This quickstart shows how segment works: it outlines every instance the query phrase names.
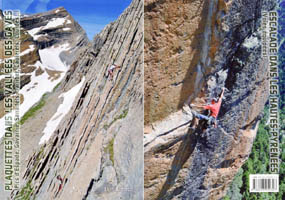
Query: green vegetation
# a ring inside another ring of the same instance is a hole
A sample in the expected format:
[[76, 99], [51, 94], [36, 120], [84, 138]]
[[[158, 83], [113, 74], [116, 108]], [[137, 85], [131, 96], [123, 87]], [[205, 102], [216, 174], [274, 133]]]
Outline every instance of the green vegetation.
[[127, 109], [125, 110], [124, 110], [122, 114], [120, 114], [118, 118], [115, 120], [119, 119], [122, 119], [126, 117], [128, 113], [128, 109]]
[[47, 94], [44, 94], [43, 96], [38, 103], [27, 111], [21, 119], [20, 122], [21, 125], [25, 123], [25, 121], [29, 119], [30, 117], [34, 116], [34, 114], [44, 106], [46, 102], [45, 103], [45, 98]]
[[109, 126], [108, 124], [104, 124], [103, 128], [106, 130], [110, 127]]
[[242, 199], [242, 195], [240, 193], [240, 189], [243, 183], [242, 179], [242, 175], [244, 171], [241, 167], [240, 169], [236, 175], [228, 191], [227, 196], [223, 199], [226, 200], [233, 200]]
[[32, 184], [32, 178], [35, 172], [36, 168], [40, 162], [40, 161], [44, 156], [44, 146], [42, 146], [38, 153], [36, 157], [36, 160], [33, 166], [33, 168], [29, 176], [29, 180], [25, 186], [21, 189], [17, 195], [16, 194], [15, 200], [28, 200], [35, 199], [35, 197], [32, 198], [33, 194], [33, 188], [31, 182]]
[[33, 190], [31, 186], [31, 180], [29, 180], [26, 185], [22, 188], [18, 194], [16, 195], [15, 200], [31, 200], [31, 195], [32, 197]]
[[114, 120], [109, 124], [110, 125], [106, 124], [102, 127], [106, 130], [114, 123], [118, 120], [122, 119], [126, 117], [128, 113], [128, 109], [124, 109], [126, 110], [122, 110], [124, 111], [118, 116], [114, 118]]
[[111, 160], [113, 165], [114, 165], [114, 138], [113, 138], [104, 149], [105, 154], [106, 153], [109, 153], [110, 159]]
[[[279, 193], [249, 193], [249, 174], [270, 174], [269, 169], [269, 128], [266, 122], [268, 119], [268, 107], [266, 107], [264, 116], [260, 123], [255, 141], [253, 145], [251, 154], [246, 162], [242, 167], [235, 177], [227, 192], [227, 194], [224, 198], [224, 200], [237, 200], [241, 199], [252, 200], [280, 200], [285, 193], [285, 147], [284, 138], [285, 137], [281, 136], [280, 147], [282, 150], [280, 157], [282, 161], [280, 165], [279, 180]], [[285, 119], [284, 111], [281, 111], [280, 116], [280, 121]]]
[[[47, 95], [47, 93], [45, 93], [37, 104], [28, 110], [21, 119], [20, 122], [21, 125], [25, 123], [26, 120], [33, 116], [34, 116], [34, 114], [44, 106], [46, 102], [45, 99]], [[61, 82], [60, 82], [54, 87], [53, 92], [60, 86]]]
[[53, 92], [60, 86], [61, 82], [60, 82], [53, 88]]
[[[114, 151], [113, 147], [114, 145], [114, 138], [113, 138], [104, 149], [104, 152], [109, 154], [110, 160], [111, 160], [113, 165], [114, 165]], [[109, 124], [110, 125], [106, 124], [102, 127], [106, 130], [114, 123], [118, 120], [122, 119], [126, 117], [128, 113], [128, 109], [125, 109], [121, 114], [114, 118], [114, 120]]]
[[[233, 200], [243, 199], [250, 200], [279, 200], [284, 199], [285, 193], [285, 138], [284, 136], [285, 124], [285, 74], [284, 70], [285, 68], [279, 67], [279, 80], [280, 100], [279, 104], [280, 130], [280, 135], [279, 139], [280, 143], [280, 148], [281, 150], [280, 155], [281, 163], [280, 161], [279, 182], [279, 193], [249, 193], [249, 174], [269, 174], [269, 137], [270, 137], [268, 124], [266, 125], [269, 115], [269, 109], [267, 105], [265, 108], [264, 113], [265, 113], [259, 125], [257, 135], [253, 145], [251, 154], [246, 162], [242, 167], [241, 171], [237, 173], [232, 183], [227, 192], [227, 195], [223, 198], [226, 200], [230, 199]], [[285, 60], [284, 53], [281, 58], [284, 62]]]

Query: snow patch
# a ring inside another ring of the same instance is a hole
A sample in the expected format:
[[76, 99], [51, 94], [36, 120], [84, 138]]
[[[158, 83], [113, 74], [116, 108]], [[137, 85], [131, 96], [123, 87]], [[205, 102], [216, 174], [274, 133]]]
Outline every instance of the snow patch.
[[[23, 103], [20, 106], [20, 118], [33, 106], [38, 102], [39, 102], [42, 97], [45, 93], [51, 92], [58, 83], [60, 83], [69, 67], [69, 66], [62, 62], [59, 56], [62, 51], [68, 50], [69, 44], [63, 44], [63, 45], [46, 49], [40, 50], [40, 57], [43, 62], [37, 61], [33, 66], [43, 69], [45, 73], [39, 74], [41, 75], [36, 76], [36, 70], [31, 73], [31, 82], [26, 85], [21, 89], [19, 93], [23, 95], [24, 99]], [[52, 79], [45, 69], [60, 71], [58, 79]], [[5, 121], [3, 116], [0, 120], [0, 139], [3, 135], [5, 126]], [[5, 78], [5, 75], [1, 75], [0, 78], [1, 79]], [[34, 47], [30, 46], [29, 51]], [[26, 50], [21, 53], [27, 53]]]
[[40, 28], [35, 28], [28, 31], [28, 33], [35, 39], [33, 40], [37, 40], [40, 36], [41, 38], [41, 35], [36, 35], [41, 29], [43, 27], [38, 27]]
[[[36, 76], [35, 71], [32, 74], [31, 78], [31, 82], [26, 85], [20, 90], [20, 95], [21, 93], [24, 97], [24, 101], [20, 106], [20, 116], [22, 117], [36, 102], [40, 101], [41, 97], [47, 92], [51, 92], [56, 85], [61, 81], [65, 74], [66, 73], [61, 73], [60, 77], [52, 82], [49, 78], [50, 77], [46, 71], [45, 70], [43, 74]], [[44, 70], [44, 66], [39, 61], [34, 65], [43, 68]]]
[[61, 94], [58, 98], [63, 98], [63, 100], [62, 104], [60, 104], [56, 112], [52, 117], [47, 123], [45, 128], [43, 131], [44, 135], [41, 138], [39, 143], [40, 145], [44, 143], [49, 140], [52, 135], [63, 118], [69, 111], [72, 107], [74, 101], [83, 84], [85, 80], [85, 77], [83, 77], [80, 83], [79, 83], [73, 87], [73, 88], [66, 92]]
[[68, 27], [67, 28], [63, 28], [63, 31], [68, 31], [72, 29]]
[[64, 24], [66, 21], [66, 19], [64, 18], [54, 18], [52, 19], [48, 22], [48, 23], [43, 29], [43, 30], [51, 28], [54, 28], [59, 26], [64, 25]]
[[66, 72], [67, 68], [66, 64], [62, 62], [60, 58], [60, 54], [64, 51], [68, 51], [69, 49], [69, 44], [63, 44], [62, 46], [56, 47], [44, 48], [46, 49], [39, 50], [39, 54], [41, 58], [42, 64], [47, 68], [51, 70], [62, 71]]
[[[46, 71], [42, 74], [38, 76], [35, 75], [35, 71], [34, 71], [31, 78], [31, 82], [26, 85], [21, 89], [19, 93], [23, 95], [24, 99], [23, 103], [20, 106], [20, 118], [37, 102], [39, 102], [43, 95], [48, 92], [51, 92], [56, 85], [62, 80], [65, 74], [66, 73], [61, 73], [60, 77], [53, 81], [49, 81], [49, 76]], [[0, 139], [3, 135], [4, 130], [5, 126], [5, 120], [3, 116], [0, 120]], [[42, 64], [38, 61], [36, 64], [37, 66]], [[14, 110], [13, 113], [15, 112]]]

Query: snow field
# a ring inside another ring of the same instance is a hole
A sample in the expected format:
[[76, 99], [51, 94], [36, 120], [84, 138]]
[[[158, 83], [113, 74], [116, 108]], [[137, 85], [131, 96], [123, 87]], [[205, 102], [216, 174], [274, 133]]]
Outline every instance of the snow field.
[[80, 83], [79, 83], [73, 87], [73, 88], [66, 92], [61, 94], [59, 97], [59, 98], [63, 98], [63, 100], [62, 104], [60, 104], [56, 112], [47, 123], [45, 128], [43, 131], [44, 135], [41, 138], [39, 143], [40, 145], [44, 143], [49, 140], [49, 139], [52, 135], [63, 118], [69, 111], [72, 107], [73, 103], [85, 80], [85, 77], [83, 77]]

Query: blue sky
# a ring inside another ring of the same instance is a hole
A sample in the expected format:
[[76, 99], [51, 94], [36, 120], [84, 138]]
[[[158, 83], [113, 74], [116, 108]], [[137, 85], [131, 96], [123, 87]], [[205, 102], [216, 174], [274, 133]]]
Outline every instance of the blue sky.
[[20, 9], [22, 13], [30, 14], [47, 11], [58, 7], [63, 6], [84, 29], [88, 35], [89, 39], [92, 39], [96, 33], [100, 32], [105, 26], [112, 21], [116, 20], [117, 18], [131, 2], [131, 0], [1, 0], [3, 9]]

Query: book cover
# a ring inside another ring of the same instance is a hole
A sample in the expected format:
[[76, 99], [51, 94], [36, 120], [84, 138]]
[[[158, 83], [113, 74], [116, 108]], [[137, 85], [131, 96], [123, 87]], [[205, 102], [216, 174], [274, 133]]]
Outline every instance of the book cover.
[[145, 21], [144, 88], [145, 92], [144, 111], [144, 161], [145, 165], [144, 190], [144, 198], [162, 200], [179, 199], [188, 200], [209, 199], [213, 200], [266, 199], [284, 199], [284, 97], [284, 2], [273, 0], [263, 1], [253, 0], [192, 0], [171, 1], [145, 0]]
[[0, 199], [71, 199], [143, 199], [143, 123], [137, 123], [143, 121], [143, 0], [77, 1], [62, 1], [2, 0], [1, 4], [0, 43], [1, 54], [0, 67], [0, 135], [1, 139], [0, 152]]
[[284, 53], [284, 3], [280, 0], [261, 1], [257, 0], [173, 0], [93, 1], [1, 1], [0, 41], [1, 45], [0, 76], [0, 106], [1, 150], [0, 199], [157, 199], [161, 200], [174, 199], [192, 200], [203, 199], [284, 199], [284, 79], [283, 57]]

